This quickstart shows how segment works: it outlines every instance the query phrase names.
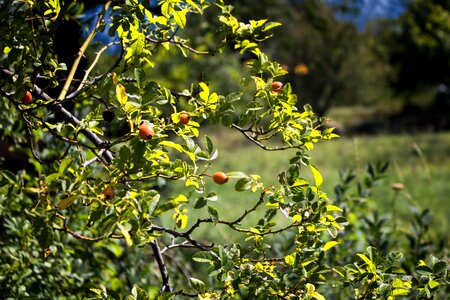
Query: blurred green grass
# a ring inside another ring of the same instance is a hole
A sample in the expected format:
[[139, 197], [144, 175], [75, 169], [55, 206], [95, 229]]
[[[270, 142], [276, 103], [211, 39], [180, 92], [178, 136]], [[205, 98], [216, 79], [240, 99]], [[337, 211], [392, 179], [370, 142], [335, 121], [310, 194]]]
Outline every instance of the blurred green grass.
[[[405, 223], [412, 218], [410, 204], [414, 204], [420, 209], [429, 208], [433, 214], [432, 233], [442, 236], [450, 229], [448, 219], [450, 212], [450, 132], [431, 133], [345, 137], [317, 144], [311, 152], [312, 162], [318, 167], [324, 179], [323, 189], [333, 200], [333, 188], [338, 182], [340, 168], [354, 169], [356, 174], [363, 175], [366, 164], [381, 161], [391, 161], [387, 175], [375, 189], [372, 197], [381, 213], [391, 214], [394, 192], [391, 188], [391, 183], [403, 183], [405, 187], [397, 201], [397, 216]], [[273, 152], [265, 151], [245, 139], [240, 133], [230, 129], [211, 127], [205, 132], [212, 140], [219, 152], [219, 156], [212, 164], [207, 173], [212, 173], [218, 170], [226, 172], [241, 171], [250, 174], [259, 174], [266, 186], [277, 182], [277, 175], [289, 166], [289, 159], [294, 152], [290, 151]], [[209, 203], [219, 211], [221, 219], [234, 220], [239, 214], [253, 206], [258, 200], [259, 195], [248, 192], [241, 193], [234, 190], [235, 180], [231, 179], [226, 185], [216, 186], [208, 177], [209, 189], [216, 191], [220, 200]], [[204, 224], [195, 234], [200, 237], [212, 236], [224, 240], [232, 238], [236, 234], [223, 225], [217, 225], [213, 231], [210, 224]], [[164, 192], [165, 197], [185, 192], [182, 183], [170, 184], [170, 189]], [[188, 213], [190, 217], [189, 227], [198, 217], [207, 217], [206, 208], [199, 211], [192, 210]], [[249, 215], [249, 222], [255, 222], [262, 216], [260, 210]], [[166, 216], [163, 222], [174, 225], [174, 221], [169, 220], [171, 216]], [[305, 168], [305, 177], [310, 178], [309, 170]]]

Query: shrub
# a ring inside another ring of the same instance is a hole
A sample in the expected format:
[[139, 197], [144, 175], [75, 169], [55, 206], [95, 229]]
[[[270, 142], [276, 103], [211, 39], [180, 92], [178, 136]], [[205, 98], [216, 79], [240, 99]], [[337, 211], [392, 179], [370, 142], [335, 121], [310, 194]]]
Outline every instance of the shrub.
[[[55, 34], [65, 22], [81, 16], [84, 8], [74, 1], [7, 1], [2, 4], [2, 44], [0, 96], [1, 137], [7, 145], [8, 160], [20, 157], [28, 162], [23, 167], [10, 162], [0, 173], [1, 255], [1, 293], [4, 298], [35, 298], [170, 299], [175, 297], [273, 299], [322, 299], [329, 294], [352, 295], [357, 298], [392, 298], [405, 294], [431, 297], [447, 283], [447, 262], [443, 260], [420, 261], [413, 276], [403, 274], [398, 264], [401, 254], [388, 252], [389, 239], [377, 235], [373, 223], [379, 219], [366, 220], [378, 250], [371, 247], [363, 254], [357, 242], [361, 223], [349, 222], [354, 207], [342, 201], [344, 185], [334, 204], [321, 189], [323, 178], [308, 154], [316, 143], [337, 137], [331, 129], [322, 129], [326, 120], [317, 118], [307, 104], [299, 111], [289, 83], [274, 94], [271, 84], [287, 73], [259, 49], [259, 43], [270, 37], [270, 30], [280, 24], [261, 19], [242, 23], [233, 16], [231, 8], [220, 1], [186, 1], [164, 0], [156, 6], [150, 1], [106, 1], [94, 24], [73, 61], [66, 65], [57, 54]], [[240, 192], [252, 193], [253, 205], [248, 210], [236, 205], [235, 217], [227, 220], [213, 203], [220, 200], [210, 171], [218, 152], [210, 138], [203, 134], [203, 129], [211, 124], [218, 124], [241, 133], [243, 137], [267, 151], [296, 150], [286, 171], [278, 174], [278, 184], [265, 186], [259, 176], [232, 170], [220, 170], [227, 176], [220, 183], [234, 185], [237, 198]], [[188, 67], [195, 59], [228, 52], [230, 47], [237, 54], [252, 57], [245, 63], [250, 74], [242, 78], [243, 90], [224, 95], [202, 78], [179, 91], [152, 79], [152, 67], [181, 51]], [[211, 37], [205, 46], [190, 43], [189, 17], [203, 15]], [[220, 226], [236, 233], [236, 239], [221, 243], [196, 236], [197, 229], [206, 226], [214, 231]], [[177, 182], [185, 186], [183, 193], [167, 199], [161, 196], [161, 190]], [[80, 66], [88, 47], [96, 49], [85, 69]], [[26, 89], [32, 93], [33, 101], [25, 105], [20, 101]], [[122, 49], [105, 58], [106, 49], [117, 43]], [[99, 32], [108, 33], [107, 44], [93, 38]], [[180, 112], [189, 114], [189, 122], [181, 122]], [[411, 235], [411, 242], [422, 243], [421, 239]], [[251, 222], [250, 215], [258, 215], [257, 222]], [[357, 245], [353, 249], [339, 244]], [[349, 225], [356, 230], [343, 231]], [[113, 111], [105, 118], [104, 110]]]

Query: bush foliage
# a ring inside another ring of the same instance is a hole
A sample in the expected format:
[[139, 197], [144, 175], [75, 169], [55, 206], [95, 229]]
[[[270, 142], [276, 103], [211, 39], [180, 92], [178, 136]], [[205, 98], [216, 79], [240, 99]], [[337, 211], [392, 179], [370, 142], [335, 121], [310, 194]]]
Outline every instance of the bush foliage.
[[[33, 298], [40, 299], [171, 299], [175, 298], [226, 299], [305, 299], [350, 298], [361, 299], [430, 298], [448, 291], [448, 260], [430, 255], [445, 257], [444, 246], [426, 241], [429, 211], [415, 212], [411, 230], [407, 236], [410, 245], [403, 254], [395, 250], [402, 247], [397, 236], [404, 233], [376, 213], [370, 205], [370, 190], [386, 170], [387, 164], [369, 165], [365, 179], [355, 177], [351, 172], [343, 172], [333, 201], [322, 190], [322, 176], [309, 155], [316, 143], [337, 137], [307, 105], [297, 109], [297, 99], [287, 82], [280, 91], [272, 91], [271, 84], [287, 74], [277, 62], [271, 60], [260, 48], [260, 43], [271, 36], [271, 29], [281, 24], [264, 20], [252, 20], [245, 24], [233, 16], [232, 8], [221, 1], [187, 0], [163, 0], [156, 5], [151, 1], [106, 1], [69, 65], [58, 53], [55, 34], [65, 23], [75, 20], [84, 24], [82, 4], [72, 1], [14, 1], [2, 1], [0, 77], [1, 138], [6, 150], [0, 173], [1, 255], [0, 292], [5, 299]], [[202, 130], [212, 124], [235, 130], [265, 151], [296, 150], [289, 160], [289, 167], [278, 175], [278, 184], [266, 186], [257, 175], [223, 169], [235, 189], [237, 200], [244, 192], [252, 194], [253, 204], [248, 210], [236, 205], [233, 218], [227, 220], [214, 204], [221, 200], [212, 178], [214, 161], [220, 153]], [[186, 66], [204, 57], [218, 56], [230, 51], [244, 58], [249, 73], [241, 78], [241, 89], [224, 95], [202, 78], [178, 91], [152, 79], [152, 67], [178, 53], [184, 54]], [[189, 21], [195, 14], [205, 19], [211, 37], [207, 44], [191, 44]], [[197, 229], [205, 227], [213, 231], [221, 226], [235, 233], [235, 239], [224, 243], [196, 236]], [[161, 191], [180, 181], [184, 186], [184, 192], [171, 198], [162, 197]], [[20, 101], [27, 90], [34, 96], [31, 104]], [[109, 54], [106, 49], [118, 45], [120, 49]], [[180, 117], [183, 112], [190, 115], [188, 122]], [[97, 32], [110, 38], [95, 39]], [[153, 133], [141, 133], [143, 125]], [[93, 55], [84, 60], [89, 48]]]

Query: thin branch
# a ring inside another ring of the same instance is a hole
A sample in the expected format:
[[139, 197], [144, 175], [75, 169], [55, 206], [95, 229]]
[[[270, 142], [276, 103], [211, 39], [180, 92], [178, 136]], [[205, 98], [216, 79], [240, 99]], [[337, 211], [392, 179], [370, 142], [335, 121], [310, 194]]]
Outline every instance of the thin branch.
[[105, 46], [97, 52], [96, 56], [90, 67], [86, 70], [85, 74], [78, 87], [76, 91], [80, 91], [83, 87], [85, 83], [89, 83], [87, 80], [91, 71], [93, 70], [96, 64], [97, 64], [102, 53], [108, 49], [111, 46], [115, 44], [118, 44], [118, 42], [112, 42]]
[[[81, 121], [76, 118], [73, 114], [68, 111], [59, 103], [49, 103], [48, 106], [52, 111], [62, 118], [67, 122], [71, 124], [75, 127], [81, 128], [80, 132], [84, 135], [94, 144], [97, 149], [106, 149], [110, 147], [110, 142], [101, 140], [94, 132], [88, 129], [82, 127]], [[33, 87], [35, 93], [41, 98], [46, 101], [52, 102], [52, 98], [41, 90], [36, 84]], [[14, 74], [14, 73], [9, 70], [2, 68], [0, 70], [0, 74], [7, 76], [11, 80]], [[110, 151], [106, 151], [102, 154], [108, 164], [114, 159]], [[9, 98], [11, 101], [15, 101], [13, 99]]]
[[243, 214], [238, 218], [234, 221], [231, 223], [235, 224], [238, 224], [250, 213], [256, 210], [264, 201], [264, 197], [268, 190], [274, 188], [271, 186], [269, 186], [262, 191], [258, 202], [252, 208], [248, 210], [245, 210]]
[[90, 165], [98, 160], [100, 160], [100, 158], [99, 157], [103, 155], [104, 151], [106, 151], [105, 149], [101, 149], [98, 154], [99, 155], [91, 159], [90, 160], [83, 163], [83, 167], [86, 167]]
[[89, 35], [81, 47], [73, 64], [70, 72], [61, 92], [58, 98], [58, 100], [64, 99], [68, 91], [74, 77], [75, 73], [78, 68], [79, 63], [84, 54], [84, 53], [94, 37], [103, 20], [105, 14], [111, 4], [112, 0], [108, 0], [105, 4], [102, 10], [99, 15], [96, 23], [94, 27]]
[[169, 280], [169, 276], [168, 271], [166, 267], [159, 247], [156, 238], [151, 244], [152, 250], [160, 271], [162, 279], [162, 286], [161, 291], [162, 293], [166, 292], [170, 292], [172, 291]]
[[290, 149], [297, 148], [299, 147], [292, 146], [278, 147], [272, 148], [267, 146], [263, 144], [258, 140], [253, 137], [249, 134], [248, 133], [249, 130], [244, 129], [235, 124], [232, 124], [232, 127], [236, 129], [242, 133], [245, 137], [257, 145], [264, 150], [269, 151], [280, 151]]
[[55, 230], [66, 232], [70, 234], [75, 238], [86, 241], [92, 242], [96, 242], [110, 238], [123, 238], [123, 236], [119, 235], [115, 235], [112, 233], [108, 235], [94, 238], [95, 237], [90, 237], [79, 234], [68, 227], [67, 223], [67, 219], [62, 215], [58, 213], [56, 213], [56, 217], [62, 220], [63, 220], [63, 227], [53, 227], [54, 231]]
[[161, 250], [161, 254], [162, 254], [167, 251], [171, 249], [178, 248], [193, 248], [197, 247], [191, 244], [186, 240], [181, 243], [177, 244], [173, 243], [172, 244], [165, 247]]
[[178, 237], [183, 238], [190, 242], [193, 246], [205, 251], [213, 247], [214, 246], [213, 244], [209, 246], [205, 245], [202, 244], [194, 239], [187, 233], [182, 233], [165, 227], [161, 227], [156, 225], [152, 225], [151, 231], [162, 231], [168, 233], [174, 237]]
[[181, 41], [176, 41], [172, 39], [162, 40], [156, 40], [149, 37], [145, 37], [148, 42], [154, 43], [159, 45], [160, 44], [168, 42], [169, 43], [177, 45], [195, 54], [200, 55], [209, 55], [212, 54], [208, 51], [200, 51], [193, 48], [185, 44]]

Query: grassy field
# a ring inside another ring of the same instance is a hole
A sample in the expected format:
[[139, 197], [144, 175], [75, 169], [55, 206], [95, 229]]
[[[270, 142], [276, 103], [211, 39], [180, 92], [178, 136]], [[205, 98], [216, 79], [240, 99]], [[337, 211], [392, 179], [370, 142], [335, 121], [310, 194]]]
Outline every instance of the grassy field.
[[[391, 183], [401, 183], [406, 186], [397, 200], [398, 216], [404, 220], [408, 220], [411, 216], [410, 204], [412, 203], [420, 208], [430, 208], [433, 213], [433, 229], [442, 236], [449, 230], [450, 202], [450, 132], [445, 133], [434, 133], [368, 136], [346, 137], [321, 143], [317, 145], [311, 153], [313, 163], [318, 167], [324, 178], [324, 189], [332, 200], [333, 188], [338, 181], [338, 172], [341, 168], [354, 169], [357, 174], [363, 174], [366, 162], [390, 161], [390, 166], [386, 177], [380, 186], [376, 188], [373, 197], [374, 201], [379, 202], [380, 211], [387, 214], [391, 213], [392, 203], [394, 192], [391, 188]], [[241, 171], [251, 174], [259, 174], [266, 185], [276, 182], [278, 173], [288, 167], [288, 161], [291, 156], [292, 152], [267, 152], [250, 143], [239, 133], [231, 129], [218, 131], [211, 127], [209, 135], [219, 150], [219, 156], [208, 172], [219, 170], [226, 172]], [[213, 186], [218, 189], [219, 200], [212, 204], [221, 212], [221, 218], [233, 219], [244, 208], [250, 208], [257, 200], [258, 195], [248, 193], [239, 193], [234, 190], [234, 182], [231, 181], [223, 186]], [[225, 239], [229, 238], [227, 229], [217, 225], [215, 232]], [[178, 186], [167, 193], [174, 194], [182, 191], [182, 186]], [[198, 234], [208, 234], [209, 228], [203, 228]], [[193, 216], [192, 221], [198, 216]]]

